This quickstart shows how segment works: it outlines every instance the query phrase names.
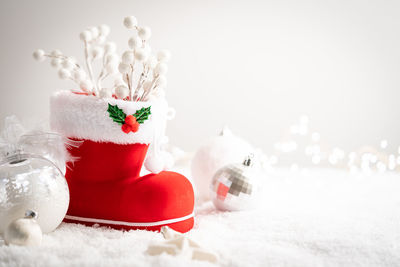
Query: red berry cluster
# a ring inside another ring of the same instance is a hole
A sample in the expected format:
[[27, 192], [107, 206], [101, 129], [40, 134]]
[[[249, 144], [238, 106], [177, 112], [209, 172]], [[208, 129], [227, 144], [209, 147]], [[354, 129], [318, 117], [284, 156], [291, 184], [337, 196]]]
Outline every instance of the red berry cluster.
[[125, 119], [125, 123], [122, 126], [122, 131], [128, 134], [130, 132], [137, 132], [139, 128], [139, 124], [136, 120], [136, 119], [137, 118], [132, 115], [127, 115]]

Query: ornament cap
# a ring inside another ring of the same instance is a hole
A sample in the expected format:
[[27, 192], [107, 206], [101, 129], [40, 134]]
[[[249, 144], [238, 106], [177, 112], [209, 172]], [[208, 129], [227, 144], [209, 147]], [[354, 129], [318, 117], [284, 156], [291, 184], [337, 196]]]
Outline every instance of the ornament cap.
[[243, 162], [243, 165], [246, 166], [252, 166], [253, 164], [252, 159], [254, 156], [253, 154], [249, 154], [251, 155], [247, 156]]
[[25, 217], [28, 218], [37, 219], [38, 215], [38, 213], [32, 210], [27, 210], [25, 213]]

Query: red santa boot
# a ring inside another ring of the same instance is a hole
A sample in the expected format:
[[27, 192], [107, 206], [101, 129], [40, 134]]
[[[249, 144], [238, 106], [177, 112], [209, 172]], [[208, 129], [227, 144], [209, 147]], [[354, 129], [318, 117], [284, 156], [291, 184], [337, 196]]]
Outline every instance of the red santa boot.
[[[164, 100], [149, 102], [135, 102], [112, 99], [102, 99], [98, 97], [74, 94], [70, 92], [59, 92], [51, 97], [51, 128], [70, 138], [83, 141], [79, 147], [72, 147], [68, 149], [74, 161], [67, 164], [66, 177], [70, 192], [70, 203], [65, 221], [90, 225], [97, 224], [110, 226], [119, 229], [140, 229], [157, 230], [166, 225], [180, 232], [188, 232], [193, 226], [194, 220], [193, 216], [194, 198], [192, 186], [188, 179], [177, 173], [165, 171], [158, 172], [164, 167], [163, 161], [157, 155], [157, 148], [152, 144], [163, 137], [168, 107]], [[151, 173], [141, 177], [140, 172], [149, 148], [153, 153], [147, 157], [145, 166], [150, 168]]]

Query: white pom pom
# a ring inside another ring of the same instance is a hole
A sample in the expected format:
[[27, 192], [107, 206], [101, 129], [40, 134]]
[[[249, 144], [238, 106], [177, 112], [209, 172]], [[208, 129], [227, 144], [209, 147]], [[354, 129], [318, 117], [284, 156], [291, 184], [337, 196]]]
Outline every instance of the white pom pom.
[[65, 69], [60, 69], [58, 72], [58, 74], [59, 78], [64, 80], [70, 78], [71, 76], [71, 72], [69, 70]]
[[105, 55], [105, 61], [107, 64], [111, 64], [118, 65], [117, 63], [119, 63], [119, 58], [117, 54], [113, 53], [110, 53]]
[[106, 38], [105, 36], [101, 35], [97, 38], [97, 43], [99, 44], [103, 44], [105, 42]]
[[168, 70], [168, 66], [164, 63], [161, 62], [157, 64], [157, 65], [154, 69], [154, 74], [159, 76], [160, 75], [164, 75], [166, 74]]
[[134, 49], [140, 47], [142, 45], [142, 41], [140, 37], [137, 36], [133, 36], [135, 37], [131, 37], [128, 41], [128, 44], [131, 49]]
[[68, 59], [64, 60], [62, 63], [62, 67], [67, 70], [72, 70], [75, 66], [74, 62], [72, 61], [74, 60]]
[[101, 90], [100, 88], [99, 95], [102, 98], [110, 98], [112, 97], [112, 93], [110, 89], [106, 88], [102, 88]]
[[74, 78], [78, 81], [82, 81], [86, 79], [86, 72], [82, 69], [77, 69], [74, 73]]
[[151, 172], [156, 174], [164, 170], [165, 164], [165, 163], [162, 157], [157, 155], [153, 153], [150, 153], [147, 157], [144, 164], [146, 169]]
[[143, 83], [143, 87], [144, 91], [149, 91], [151, 88], [153, 84], [152, 81], [147, 81]]
[[171, 54], [168, 50], [162, 50], [160, 51], [159, 51], [157, 55], [157, 59], [162, 62], [168, 62], [170, 60]]
[[125, 74], [129, 72], [131, 70], [130, 65], [124, 63], [120, 63], [118, 67], [118, 69], [121, 74]]
[[56, 56], [61, 56], [62, 54], [62, 52], [60, 50], [56, 49], [51, 52], [51, 56], [58, 57]]
[[122, 85], [118, 86], [115, 90], [115, 94], [117, 97], [117, 98], [121, 99], [125, 99], [128, 95], [129, 94], [129, 90], [126, 86]]
[[140, 38], [144, 40], [148, 40], [151, 36], [151, 29], [148, 27], [140, 27], [138, 30], [138, 34]]
[[90, 31], [86, 30], [80, 33], [80, 39], [85, 42], [90, 42], [92, 39], [92, 33]]
[[85, 80], [81, 81], [80, 86], [80, 88], [84, 91], [88, 92], [92, 90], [93, 89], [93, 85], [91, 81], [87, 79], [88, 80]]
[[110, 31], [110, 27], [108, 25], [104, 24], [103, 24], [98, 27], [98, 28], [101, 35], [105, 37], [109, 35]]
[[33, 58], [38, 61], [41, 62], [45, 60], [45, 54], [44, 50], [39, 49], [37, 50], [33, 53]]
[[144, 48], [143, 46], [143, 48], [146, 52], [149, 56], [150, 55], [152, 51], [152, 49], [147, 43]]
[[123, 22], [124, 26], [129, 29], [132, 29], [136, 27], [137, 25], [137, 19], [133, 16], [128, 16], [127, 18], [126, 16]]
[[107, 54], [110, 53], [115, 53], [116, 49], [116, 44], [113, 42], [107, 42], [104, 47], [104, 49]]
[[97, 46], [95, 47], [91, 50], [92, 57], [95, 58], [93, 59], [100, 58], [104, 55], [104, 49], [102, 47], [98, 46]]
[[105, 67], [106, 70], [108, 74], [115, 74], [119, 72], [118, 67], [118, 65], [111, 64], [107, 64]]
[[62, 60], [58, 58], [53, 58], [50, 63], [52, 67], [57, 68], [59, 68], [61, 66]]
[[139, 62], [146, 61], [146, 60], [148, 56], [148, 55], [147, 51], [141, 48], [139, 48], [135, 50], [135, 59], [139, 61]]
[[157, 89], [152, 91], [151, 95], [157, 99], [157, 98], [160, 99], [165, 99], [165, 90], [164, 90], [161, 88], [155, 88]]
[[97, 39], [98, 35], [99, 37], [100, 32], [98, 28], [96, 27], [90, 27], [89, 30], [93, 39]]
[[43, 235], [40, 227], [36, 220], [32, 218], [22, 218], [14, 221], [10, 223], [7, 227], [4, 232], [4, 240], [7, 245], [34, 246], [38, 246], [41, 244]]
[[149, 58], [148, 58], [146, 63], [147, 65], [150, 69], [154, 69], [158, 62], [156, 57], [154, 55], [150, 55]]
[[159, 75], [159, 76], [156, 82], [157, 87], [160, 87], [165, 88], [167, 84], [167, 80], [165, 76], [163, 75]]
[[124, 85], [125, 83], [122, 77], [123, 76], [119, 76], [115, 78], [114, 81], [114, 86], [117, 87], [121, 85]]
[[122, 56], [122, 62], [126, 64], [132, 64], [134, 60], [134, 55], [132, 51], [125, 51]]

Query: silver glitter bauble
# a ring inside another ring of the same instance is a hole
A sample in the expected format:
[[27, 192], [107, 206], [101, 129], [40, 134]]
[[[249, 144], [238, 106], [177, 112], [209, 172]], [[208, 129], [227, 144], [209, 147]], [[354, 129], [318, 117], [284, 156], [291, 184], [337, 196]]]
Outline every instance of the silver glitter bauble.
[[230, 164], [218, 170], [214, 176], [211, 185], [211, 197], [214, 204], [217, 209], [227, 211], [247, 210], [255, 207], [257, 200], [260, 184], [260, 176], [258, 170], [252, 166], [251, 158], [247, 158], [242, 164]]
[[27, 154], [19, 154], [6, 158], [0, 165], [0, 233], [4, 233], [5, 230], [10, 223], [17, 219], [22, 218], [27, 210], [33, 210], [39, 214], [37, 222], [44, 233], [51, 232], [61, 223], [67, 211], [69, 203], [69, 191], [65, 178], [60, 170], [49, 160], [43, 157]]

